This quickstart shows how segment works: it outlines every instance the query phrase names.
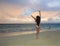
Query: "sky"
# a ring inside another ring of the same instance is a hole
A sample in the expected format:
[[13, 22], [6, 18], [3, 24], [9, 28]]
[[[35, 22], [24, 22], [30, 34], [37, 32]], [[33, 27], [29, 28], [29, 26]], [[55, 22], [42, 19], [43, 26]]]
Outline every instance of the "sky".
[[34, 23], [34, 19], [30, 16], [33, 15], [35, 18], [38, 14], [39, 16], [38, 11], [39, 9], [41, 12], [41, 23], [60, 23], [60, 0], [0, 0], [0, 23]]

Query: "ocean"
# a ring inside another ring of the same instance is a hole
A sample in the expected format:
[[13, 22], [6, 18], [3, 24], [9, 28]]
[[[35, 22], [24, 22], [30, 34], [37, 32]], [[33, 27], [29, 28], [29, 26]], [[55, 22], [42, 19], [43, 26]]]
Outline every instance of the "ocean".
[[[0, 33], [11, 32], [20, 32], [31, 31], [35, 31], [36, 29], [35, 24], [0, 24]], [[41, 30], [57, 30], [55, 31], [60, 30], [60, 23], [44, 23], [40, 25]]]

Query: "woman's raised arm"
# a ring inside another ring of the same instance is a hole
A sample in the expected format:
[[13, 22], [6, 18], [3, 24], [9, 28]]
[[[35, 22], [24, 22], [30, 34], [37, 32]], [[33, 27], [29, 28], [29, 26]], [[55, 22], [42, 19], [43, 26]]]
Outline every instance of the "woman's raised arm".
[[31, 16], [35, 21], [36, 18], [31, 15]]
[[39, 15], [41, 18], [41, 12], [39, 10]]

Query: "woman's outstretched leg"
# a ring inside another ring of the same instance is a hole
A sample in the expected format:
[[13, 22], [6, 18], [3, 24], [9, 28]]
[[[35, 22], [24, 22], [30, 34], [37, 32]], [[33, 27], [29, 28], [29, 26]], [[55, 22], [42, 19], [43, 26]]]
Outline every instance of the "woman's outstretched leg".
[[36, 39], [40, 38], [39, 37], [39, 33], [40, 29], [39, 26], [36, 26]]

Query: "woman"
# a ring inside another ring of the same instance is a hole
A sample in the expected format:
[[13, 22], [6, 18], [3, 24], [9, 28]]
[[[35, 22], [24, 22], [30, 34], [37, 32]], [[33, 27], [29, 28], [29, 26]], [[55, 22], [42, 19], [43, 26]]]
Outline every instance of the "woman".
[[41, 12], [39, 10], [39, 15], [36, 16], [36, 18], [31, 15], [34, 20], [35, 20], [36, 24], [36, 38], [38, 38], [39, 33], [40, 29], [39, 26], [41, 22]]

